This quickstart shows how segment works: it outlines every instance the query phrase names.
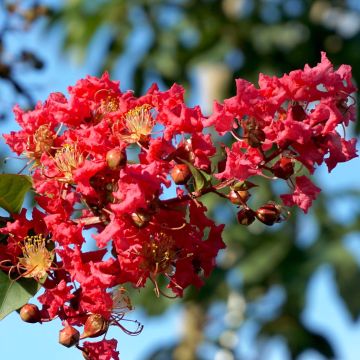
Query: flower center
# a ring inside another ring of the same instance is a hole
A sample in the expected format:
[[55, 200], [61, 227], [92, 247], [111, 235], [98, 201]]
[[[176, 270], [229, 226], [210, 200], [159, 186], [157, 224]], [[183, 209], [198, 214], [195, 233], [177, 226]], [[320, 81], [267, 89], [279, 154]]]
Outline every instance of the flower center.
[[78, 151], [76, 145], [66, 144], [57, 151], [54, 157], [55, 164], [58, 169], [64, 176], [58, 180], [63, 182], [72, 183], [73, 181], [73, 177], [72, 172], [80, 166], [85, 160], [83, 154]]
[[94, 117], [94, 123], [96, 124], [100, 122], [106, 114], [117, 111], [119, 108], [119, 103], [118, 99], [111, 96], [107, 96], [107, 97], [101, 100], [100, 103], [99, 107], [96, 109]]
[[28, 140], [26, 156], [31, 159], [35, 160], [35, 166], [38, 165], [39, 160], [43, 153], [50, 151], [53, 144], [54, 134], [49, 128], [48, 125], [44, 124], [39, 127], [36, 131], [33, 136], [28, 138]]
[[174, 247], [174, 241], [172, 238], [161, 232], [152, 237], [148, 243], [143, 247], [143, 252], [145, 259], [145, 267], [154, 274], [171, 272], [171, 265], [175, 258], [176, 254]]
[[104, 114], [117, 111], [119, 109], [119, 105], [118, 100], [114, 98], [109, 96], [107, 99], [101, 101], [100, 110], [100, 111]]
[[33, 278], [37, 280], [42, 279], [50, 268], [52, 263], [53, 257], [53, 251], [49, 251], [46, 247], [46, 240], [41, 233], [40, 235], [33, 236], [27, 236], [24, 240], [24, 246], [22, 246], [23, 256], [19, 258], [19, 262], [22, 267], [26, 270], [24, 277], [29, 278]]
[[144, 141], [150, 135], [154, 125], [154, 119], [151, 112], [152, 107], [147, 104], [135, 107], [126, 113], [123, 118], [120, 122], [122, 124], [117, 124], [115, 131], [121, 126], [122, 128], [119, 132], [119, 138], [124, 141], [128, 143], [135, 143]]

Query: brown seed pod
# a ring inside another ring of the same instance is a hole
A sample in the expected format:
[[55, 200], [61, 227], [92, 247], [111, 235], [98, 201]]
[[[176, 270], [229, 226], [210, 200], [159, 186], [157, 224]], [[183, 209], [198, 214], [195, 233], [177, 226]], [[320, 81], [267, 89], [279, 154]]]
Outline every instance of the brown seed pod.
[[80, 332], [70, 325], [66, 325], [59, 333], [59, 343], [65, 346], [66, 347], [71, 347], [77, 344], [78, 344], [80, 337]]
[[35, 323], [40, 322], [41, 318], [40, 310], [39, 309], [36, 305], [32, 304], [26, 304], [21, 308], [20, 313], [20, 315], [21, 319], [25, 322], [31, 323]]
[[106, 333], [109, 327], [109, 321], [106, 320], [102, 315], [98, 314], [90, 314], [87, 319], [84, 326], [84, 330], [80, 337], [80, 339], [88, 338], [88, 337], [92, 338], [100, 336]]
[[240, 205], [244, 204], [249, 199], [250, 195], [250, 193], [249, 192], [245, 190], [235, 191], [236, 190], [231, 190], [228, 196], [229, 199], [233, 204]]
[[255, 128], [248, 132], [247, 136], [247, 140], [248, 144], [252, 147], [260, 147], [261, 145], [264, 141], [266, 137], [264, 131], [258, 128]]
[[276, 177], [287, 180], [289, 178], [294, 174], [294, 159], [286, 157], [282, 157], [272, 166], [271, 170]]
[[281, 221], [281, 208], [277, 205], [272, 203], [268, 203], [257, 209], [256, 214], [257, 219], [264, 223], [265, 224], [270, 226], [277, 222]]
[[255, 219], [255, 213], [253, 210], [244, 208], [238, 212], [237, 216], [239, 224], [247, 226], [253, 223]]
[[106, 155], [106, 162], [110, 169], [114, 170], [118, 169], [126, 164], [127, 159], [125, 150], [121, 150], [120, 148], [116, 148], [109, 150]]
[[178, 164], [174, 166], [170, 173], [171, 176], [176, 185], [181, 185], [186, 184], [188, 180], [189, 180], [191, 176], [191, 172], [189, 168], [186, 164]]

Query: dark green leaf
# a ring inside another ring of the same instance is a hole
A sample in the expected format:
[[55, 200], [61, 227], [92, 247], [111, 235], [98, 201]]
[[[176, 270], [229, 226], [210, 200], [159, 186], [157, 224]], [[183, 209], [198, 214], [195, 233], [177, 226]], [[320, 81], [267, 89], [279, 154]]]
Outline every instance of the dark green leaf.
[[338, 289], [341, 296], [345, 303], [347, 308], [355, 322], [358, 319], [360, 314], [360, 304], [359, 300], [360, 296], [360, 288], [359, 284], [360, 274], [360, 270], [359, 266], [354, 258], [346, 249], [342, 248], [343, 249], [339, 249], [338, 255], [335, 262], [333, 260], [333, 264], [335, 271], [335, 277]]
[[195, 167], [189, 162], [185, 160], [181, 159], [189, 168], [194, 178], [195, 182], [195, 191], [200, 191], [208, 186], [211, 182], [211, 180], [212, 176], [204, 171], [199, 169]]
[[281, 315], [280, 317], [265, 324], [261, 331], [261, 335], [281, 335], [286, 339], [293, 359], [306, 350], [311, 349], [317, 350], [322, 354], [329, 358], [334, 358], [335, 354], [333, 349], [329, 342], [322, 336], [308, 329], [296, 318], [285, 315]]
[[259, 186], [249, 181], [241, 181], [237, 182], [230, 188], [236, 191], [245, 191], [250, 189], [254, 187], [255, 187]]
[[308, 343], [310, 343], [312, 348], [316, 350], [321, 354], [322, 354], [331, 359], [335, 358], [335, 354], [332, 346], [327, 339], [323, 336], [314, 332], [310, 331], [309, 332], [309, 336], [310, 334], [311, 338]]
[[31, 279], [21, 279], [18, 281], [10, 280], [7, 274], [0, 270], [0, 321], [10, 313], [18, 309], [28, 302], [29, 299], [36, 294], [40, 287], [40, 286], [35, 280]]
[[240, 264], [239, 269], [241, 273], [245, 284], [251, 284], [259, 282], [266, 276], [273, 271], [273, 270], [284, 258], [287, 254], [291, 241], [285, 236], [276, 239], [265, 241], [257, 246], [254, 250], [243, 259]]
[[32, 186], [31, 178], [27, 176], [22, 175], [10, 174], [0, 174], [0, 206], [6, 210], [10, 213], [14, 213], [19, 212], [21, 208], [26, 194]]

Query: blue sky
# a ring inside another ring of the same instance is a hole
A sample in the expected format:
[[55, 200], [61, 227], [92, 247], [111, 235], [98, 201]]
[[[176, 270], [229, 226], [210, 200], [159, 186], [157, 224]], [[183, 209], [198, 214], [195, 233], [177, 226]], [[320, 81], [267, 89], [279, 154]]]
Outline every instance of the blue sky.
[[[8, 39], [14, 49], [26, 45], [28, 49], [32, 49], [45, 59], [47, 66], [45, 70], [37, 74], [20, 73], [22, 78], [29, 88], [34, 89], [37, 99], [45, 99], [50, 92], [65, 92], [67, 87], [88, 74], [93, 74], [100, 59], [101, 33], [91, 46], [89, 55], [84, 63], [77, 65], [64, 54], [59, 47], [60, 28], [55, 29], [45, 35], [39, 29]], [[330, 267], [324, 266], [317, 271], [311, 280], [307, 295], [308, 306], [303, 315], [304, 319], [312, 328], [330, 336], [339, 355], [339, 360], [358, 360], [360, 356], [360, 324], [351, 322], [350, 317], [336, 291]], [[0, 323], [1, 359], [20, 359], [24, 358], [42, 360], [55, 359], [80, 359], [81, 355], [74, 349], [68, 349], [58, 344], [58, 332], [61, 326], [59, 321], [41, 325], [24, 324], [15, 313], [10, 315]], [[135, 310], [133, 317], [141, 321], [145, 326], [142, 335], [135, 337], [130, 337], [124, 334], [118, 329], [112, 329], [109, 334], [109, 339], [113, 336], [118, 339], [121, 358], [125, 360], [142, 360], [149, 350], [165, 342], [173, 342], [181, 332], [181, 308], [176, 306], [159, 318], [149, 318], [140, 310]], [[319, 171], [318, 181], [321, 187], [327, 191], [341, 190], [344, 186], [360, 190], [360, 160], [359, 158], [349, 163], [340, 165], [329, 175], [324, 167]], [[146, 32], [140, 29], [132, 42], [132, 47], [128, 50], [127, 57], [120, 61], [114, 73], [114, 78], [121, 80], [121, 89], [125, 90], [131, 86], [130, 80], [129, 58], [133, 58], [141, 48]], [[268, 360], [287, 360], [288, 353], [280, 338], [274, 338], [267, 347]], [[251, 349], [252, 330], [251, 325], [243, 337], [248, 339], [247, 344], [242, 345], [247, 360], [253, 359], [254, 354]], [[349, 247], [360, 261], [360, 239], [354, 237], [348, 241]], [[340, 210], [346, 220], [352, 207], [360, 205], [345, 202]], [[302, 356], [300, 360], [319, 360], [324, 359], [311, 351]], [[1, 126], [2, 133], [15, 128], [12, 122]]]

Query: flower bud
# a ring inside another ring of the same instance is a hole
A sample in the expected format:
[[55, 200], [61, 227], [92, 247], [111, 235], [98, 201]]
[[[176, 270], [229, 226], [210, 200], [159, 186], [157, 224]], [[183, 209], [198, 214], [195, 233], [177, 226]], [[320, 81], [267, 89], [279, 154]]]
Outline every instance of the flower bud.
[[282, 157], [274, 164], [271, 170], [276, 177], [287, 180], [288, 178], [294, 174], [294, 163], [293, 159], [286, 157]]
[[260, 147], [263, 141], [265, 140], [266, 136], [263, 130], [259, 129], [260, 128], [256, 128], [249, 131], [249, 133], [247, 135], [247, 141], [250, 147]]
[[255, 219], [255, 214], [253, 210], [244, 208], [238, 212], [237, 216], [239, 224], [247, 226], [253, 223]]
[[291, 114], [294, 120], [299, 121], [303, 121], [307, 116], [306, 112], [305, 111], [301, 105], [297, 104], [296, 104], [291, 107]]
[[68, 348], [78, 344], [80, 337], [80, 332], [70, 325], [66, 325], [59, 333], [59, 343], [63, 345]]
[[264, 223], [265, 224], [270, 226], [277, 222], [281, 221], [281, 208], [277, 205], [272, 203], [268, 203], [257, 209], [256, 214], [257, 219]]
[[151, 216], [147, 213], [143, 211], [140, 210], [132, 213], [131, 214], [131, 218], [135, 226], [141, 228], [147, 225], [149, 222], [151, 218]]
[[92, 338], [100, 336], [106, 333], [109, 327], [109, 323], [102, 315], [98, 314], [90, 314], [87, 319], [84, 326], [84, 330], [80, 337], [80, 339], [88, 338], [88, 337]]
[[116, 148], [109, 150], [106, 155], [106, 161], [109, 168], [113, 170], [119, 169], [122, 166], [124, 166], [127, 160], [126, 154], [125, 150], [121, 150], [120, 148]]
[[170, 155], [169, 160], [172, 159], [176, 161], [176, 162], [180, 164], [184, 163], [181, 161], [185, 160], [189, 162], [193, 163], [195, 159], [195, 155], [191, 149], [189, 151], [189, 147], [185, 144], [186, 145], [182, 144], [183, 145], [178, 146], [174, 152]]
[[235, 191], [236, 190], [231, 190], [228, 196], [229, 199], [233, 204], [240, 205], [244, 204], [249, 199], [250, 195], [250, 193], [249, 192], [245, 190]]
[[33, 304], [26, 304], [21, 308], [20, 313], [20, 315], [21, 319], [25, 322], [31, 323], [35, 323], [40, 322], [41, 318], [41, 315], [39, 310], [37, 306]]
[[174, 166], [170, 173], [171, 176], [175, 183], [175, 184], [180, 185], [186, 184], [188, 180], [189, 180], [191, 176], [191, 172], [189, 168], [186, 164], [178, 164]]

